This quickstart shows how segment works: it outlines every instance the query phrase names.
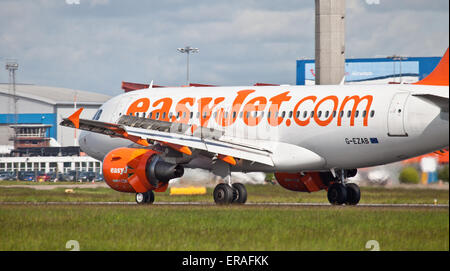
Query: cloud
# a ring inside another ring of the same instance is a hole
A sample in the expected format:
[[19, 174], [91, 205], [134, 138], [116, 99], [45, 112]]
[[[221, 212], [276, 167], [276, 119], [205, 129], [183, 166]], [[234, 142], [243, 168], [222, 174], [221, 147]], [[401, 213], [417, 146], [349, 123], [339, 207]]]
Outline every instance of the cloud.
[[[18, 58], [19, 64], [18, 81], [23, 82], [80, 89], [105, 93], [112, 95], [119, 94], [121, 81], [147, 82], [154, 80], [155, 84], [170, 85], [181, 85], [185, 83], [186, 56], [177, 52], [176, 48], [188, 45], [200, 48], [200, 53], [191, 57], [191, 82], [225, 85], [246, 85], [258, 82], [295, 84], [296, 59], [314, 56], [314, 1], [301, 2], [292, 0], [282, 2], [265, 0], [193, 1], [188, 2], [179, 0], [157, 1], [80, 0], [80, 5], [67, 5], [64, 0], [58, 1], [1, 0], [0, 5], [0, 58]], [[363, 57], [398, 54], [421, 56], [440, 56], [448, 45], [448, 2], [443, 0], [429, 1], [380, 1], [380, 5], [368, 5], [359, 0], [347, 0], [346, 37], [346, 56]], [[0, 81], [7, 81], [7, 72], [0, 72]]]

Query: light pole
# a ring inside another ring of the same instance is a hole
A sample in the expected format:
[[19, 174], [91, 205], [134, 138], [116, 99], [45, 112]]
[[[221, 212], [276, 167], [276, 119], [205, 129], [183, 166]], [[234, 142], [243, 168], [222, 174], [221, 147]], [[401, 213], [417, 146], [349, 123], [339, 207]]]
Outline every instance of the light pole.
[[189, 46], [184, 47], [186, 48], [177, 48], [177, 50], [181, 53], [186, 53], [187, 57], [187, 83], [188, 87], [190, 83], [189, 80], [189, 57], [190, 53], [198, 53], [199, 51], [199, 49], [197, 48], [193, 48]]
[[15, 75], [19, 65], [18, 65], [17, 61], [12, 59], [8, 59], [6, 63], [5, 67], [9, 72], [9, 87], [10, 91], [12, 90], [13, 101], [12, 108], [13, 106], [14, 118], [14, 124], [17, 124], [17, 106], [16, 87], [16, 79], [15, 81], [16, 76]]

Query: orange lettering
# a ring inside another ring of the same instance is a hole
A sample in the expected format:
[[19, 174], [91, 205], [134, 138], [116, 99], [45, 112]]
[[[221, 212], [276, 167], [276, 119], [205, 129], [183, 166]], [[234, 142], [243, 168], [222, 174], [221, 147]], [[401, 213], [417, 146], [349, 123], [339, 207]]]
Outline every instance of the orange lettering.
[[307, 96], [298, 102], [294, 108], [293, 114], [293, 118], [296, 123], [300, 126], [305, 126], [309, 124], [310, 123], [310, 119], [308, 116], [307, 119], [303, 121], [298, 118], [296, 113], [299, 109], [300, 105], [307, 100], [312, 100], [313, 104], [316, 101], [317, 97], [315, 96]]
[[276, 126], [280, 125], [283, 121], [283, 117], [276, 117], [282, 103], [291, 99], [291, 96], [288, 96], [289, 92], [289, 91], [282, 93], [271, 98], [270, 100], [272, 103], [269, 109], [270, 118], [269, 119], [269, 124], [272, 126]]
[[[193, 106], [195, 99], [190, 97], [186, 98], [184, 98], [177, 103], [175, 111], [179, 114], [179, 118], [178, 122], [181, 123], [188, 123], [190, 118], [190, 111], [187, 107], [186, 104]], [[176, 119], [175, 115], [174, 117], [173, 115], [172, 120], [175, 121]]]
[[337, 96], [331, 95], [333, 96], [328, 96], [324, 98], [318, 102], [314, 109], [315, 114], [314, 115], [314, 119], [318, 125], [322, 126], [326, 126], [332, 121], [333, 117], [332, 111], [329, 117], [325, 120], [323, 121], [319, 119], [318, 114], [318, 109], [321, 104], [327, 100], [332, 100], [334, 104], [333, 109], [333, 111], [336, 111], [338, 106], [339, 101]]
[[140, 98], [132, 103], [129, 107], [126, 114], [128, 115], [132, 114], [133, 116], [135, 113], [142, 112], [147, 112], [148, 108], [149, 110], [150, 100], [147, 98]]
[[211, 97], [204, 97], [206, 98], [201, 98], [198, 103], [199, 107], [200, 117], [200, 126], [205, 127], [206, 127], [212, 114], [212, 110], [221, 102], [225, 100], [225, 98], [223, 97], [215, 98], [213, 106], [210, 107], [208, 106], [212, 99]]
[[[255, 117], [253, 112], [262, 111], [265, 109], [267, 103], [267, 99], [266, 98], [261, 96], [262, 97], [258, 97], [254, 98], [247, 103], [244, 107], [243, 111], [244, 117], [243, 115], [244, 123], [249, 126], [254, 126], [258, 125], [262, 117], [263, 116]], [[255, 103], [259, 103], [256, 105], [255, 107]]]
[[228, 110], [222, 108], [218, 111], [218, 115], [216, 118], [217, 123], [224, 127], [231, 125], [236, 121], [239, 112], [242, 105], [244, 101], [248, 96], [250, 94], [256, 91], [252, 90], [248, 89], [249, 90], [242, 90], [238, 92], [237, 91], [237, 96], [234, 101], [231, 110], [230, 114], [227, 119], [226, 117], [225, 119], [225, 110]]
[[155, 114], [159, 113], [158, 119], [164, 121], [169, 121], [169, 114], [172, 103], [172, 99], [170, 98], [163, 98], [154, 102], [153, 107], [155, 107], [162, 103], [161, 108], [152, 111], [152, 116], [156, 118], [157, 115]]
[[[371, 105], [373, 100], [373, 96], [369, 95], [360, 98], [360, 97], [355, 95], [350, 97], [348, 96], [344, 99], [340, 107], [339, 111], [343, 111], [345, 106], [346, 105], [348, 101], [353, 100], [354, 102], [353, 107], [351, 113], [350, 126], [354, 126], [355, 115], [357, 108], [359, 104], [363, 99], [367, 100], [366, 111], [367, 113], [363, 121], [363, 125], [366, 126], [368, 125], [368, 113], [370, 110]], [[340, 114], [339, 115], [337, 123], [337, 126], [341, 126], [341, 120], [342, 118]]]

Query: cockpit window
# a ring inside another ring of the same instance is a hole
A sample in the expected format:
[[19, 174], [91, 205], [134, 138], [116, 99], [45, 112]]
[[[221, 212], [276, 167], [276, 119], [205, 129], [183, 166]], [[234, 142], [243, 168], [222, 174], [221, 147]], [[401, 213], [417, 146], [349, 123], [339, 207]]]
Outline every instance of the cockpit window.
[[95, 114], [93, 118], [93, 120], [98, 120], [100, 117], [102, 113], [102, 109], [99, 109]]

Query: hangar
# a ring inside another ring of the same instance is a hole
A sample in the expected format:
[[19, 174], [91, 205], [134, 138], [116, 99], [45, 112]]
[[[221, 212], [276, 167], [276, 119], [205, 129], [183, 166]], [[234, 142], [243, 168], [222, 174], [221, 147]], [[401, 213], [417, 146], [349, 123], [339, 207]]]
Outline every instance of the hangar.
[[102, 104], [111, 97], [103, 94], [58, 87], [42, 86], [30, 84], [15, 84], [15, 94], [11, 84], [0, 84], [0, 146], [13, 146], [14, 128], [20, 129], [20, 133], [29, 136], [38, 135], [42, 135], [50, 141], [50, 146], [78, 146], [77, 136], [73, 129], [57, 125], [63, 118], [68, 116], [73, 113], [76, 108], [84, 107], [82, 118], [92, 118], [95, 113]]

